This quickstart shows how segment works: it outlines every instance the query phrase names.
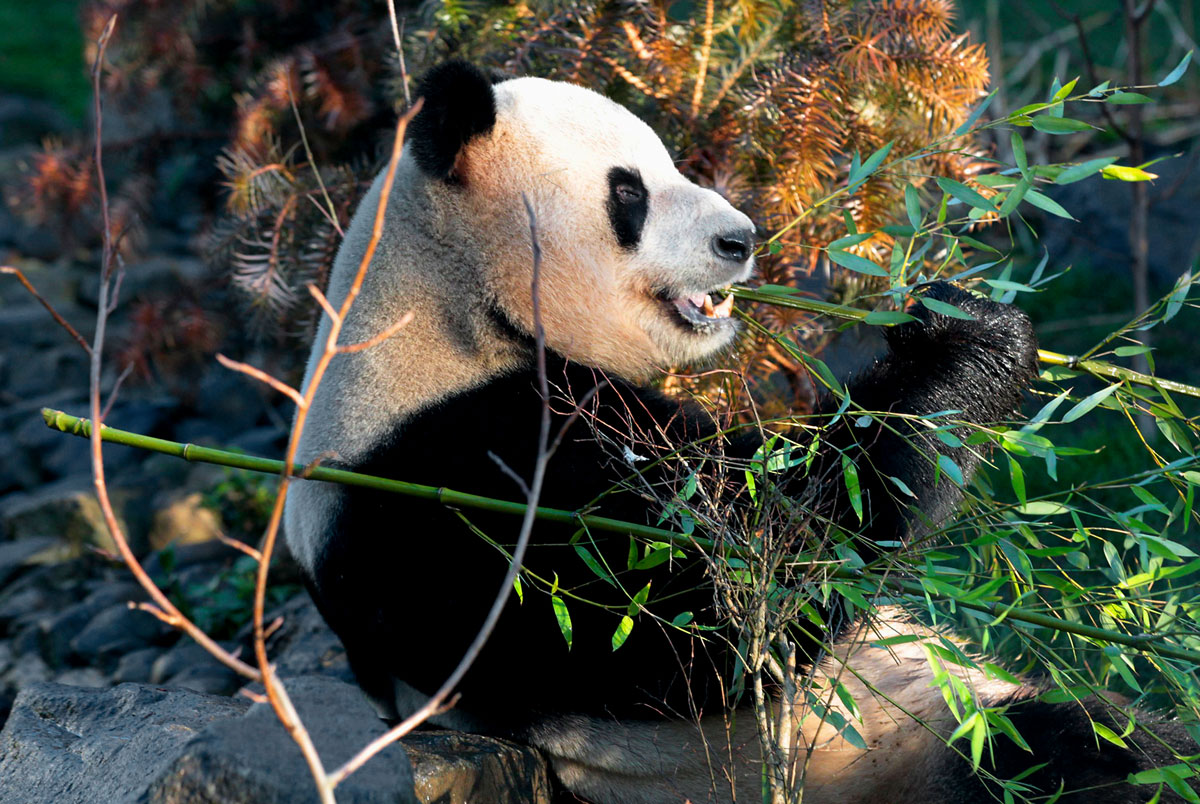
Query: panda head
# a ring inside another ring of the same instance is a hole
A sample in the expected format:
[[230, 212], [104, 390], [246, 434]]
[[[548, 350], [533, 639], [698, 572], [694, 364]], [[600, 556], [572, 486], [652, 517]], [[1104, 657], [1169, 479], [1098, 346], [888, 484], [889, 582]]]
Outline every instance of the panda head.
[[738, 323], [729, 314], [731, 304], [714, 306], [710, 292], [749, 277], [753, 264], [753, 224], [717, 193], [694, 185], [679, 173], [662, 142], [648, 126], [623, 107], [583, 87], [536, 78], [518, 78], [494, 82], [478, 68], [455, 61], [432, 70], [419, 89], [425, 104], [409, 128], [408, 154], [423, 176], [433, 238], [471, 256], [489, 304], [522, 332], [533, 332], [531, 232], [523, 195], [533, 207], [542, 256], [539, 293], [547, 346], [571, 359], [630, 378], [644, 377], [670, 365], [694, 363], [727, 347], [735, 338]]

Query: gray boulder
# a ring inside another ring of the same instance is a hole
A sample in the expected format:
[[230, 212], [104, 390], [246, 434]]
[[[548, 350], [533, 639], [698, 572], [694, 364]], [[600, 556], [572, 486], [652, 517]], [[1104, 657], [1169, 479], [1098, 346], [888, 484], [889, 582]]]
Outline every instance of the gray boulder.
[[[163, 689], [137, 684], [124, 684], [109, 690], [84, 689], [49, 683], [28, 685], [18, 696], [0, 739], [0, 802], [78, 804], [225, 804], [229, 802], [318, 802], [312, 778], [298, 748], [266, 705], [178, 689]], [[357, 688], [329, 678], [310, 677], [286, 681], [289, 692], [328, 769], [336, 766], [385, 729]], [[392, 745], [338, 787], [338, 802], [416, 804], [409, 762], [402, 746]]]
[[162, 775], [184, 747], [211, 723], [241, 716], [249, 702], [201, 695], [183, 690], [164, 691], [141, 685], [126, 684], [110, 690], [86, 689], [50, 683], [28, 685], [20, 692], [0, 738], [0, 802], [36, 804], [40, 802], [132, 804], [142, 799], [151, 782]]

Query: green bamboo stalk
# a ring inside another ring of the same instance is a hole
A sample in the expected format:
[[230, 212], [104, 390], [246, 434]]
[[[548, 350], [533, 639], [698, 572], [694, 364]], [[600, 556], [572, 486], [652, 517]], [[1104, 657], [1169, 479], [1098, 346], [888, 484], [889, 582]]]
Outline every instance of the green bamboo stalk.
[[[502, 500], [436, 487], [383, 478], [350, 471], [318, 466], [310, 468], [298, 463], [293, 470], [296, 477], [380, 490], [454, 506], [523, 516], [527, 506], [523, 503]], [[999, 603], [956, 600], [955, 605], [991, 615], [1153, 653], [1200, 664], [1200, 651], [1153, 644], [1160, 636], [1152, 634], [1131, 635], [1067, 621]], [[258, 457], [146, 436], [105, 426], [101, 428], [101, 440], [174, 456], [187, 460], [271, 474], [282, 474], [284, 461]], [[652, 540], [712, 550], [715, 545], [712, 541], [674, 531], [573, 511], [538, 506], [536, 518], [593, 529], [638, 536]], [[931, 596], [946, 600], [949, 596], [902, 579], [869, 575], [855, 570], [836, 568], [830, 573], [835, 577], [847, 580], [870, 580], [917, 597]], [[90, 420], [45, 407], [41, 412], [48, 427], [70, 434], [87, 438], [92, 433]]]
[[[1061, 366], [1074, 370], [1082, 371], [1099, 377], [1142, 385], [1188, 396], [1200, 398], [1200, 388], [1175, 381], [1158, 378], [1102, 361], [1091, 360], [1040, 349], [1038, 353], [1039, 361], [1048, 365]], [[847, 320], [861, 321], [868, 315], [869, 311], [803, 297], [761, 292], [744, 286], [734, 286], [733, 293], [737, 299], [811, 312]]]
[[[309, 467], [297, 462], [292, 473], [297, 477], [385, 491], [437, 502], [447, 505], [521, 516], [527, 508], [525, 503], [506, 501], [457, 491], [446, 488], [412, 483], [323, 466]], [[102, 425], [101, 440], [174, 456], [190, 461], [206, 463], [278, 475], [283, 472], [285, 461], [254, 456], [151, 437]], [[712, 541], [667, 530], [579, 512], [538, 506], [536, 516], [540, 519], [604, 531], [623, 533], [661, 541], [672, 541], [684, 546], [695, 545], [711, 550], [714, 546]], [[77, 436], [90, 437], [91, 425], [90, 420], [45, 407], [41, 412], [48, 427]]]

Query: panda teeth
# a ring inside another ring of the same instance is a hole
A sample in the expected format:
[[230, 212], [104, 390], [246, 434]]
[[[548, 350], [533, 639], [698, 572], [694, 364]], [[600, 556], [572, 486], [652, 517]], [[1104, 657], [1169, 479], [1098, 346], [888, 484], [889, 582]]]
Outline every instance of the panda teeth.
[[734, 301], [733, 293], [729, 293], [722, 302], [716, 305], [713, 309], [713, 316], [721, 318], [728, 318], [732, 313]]

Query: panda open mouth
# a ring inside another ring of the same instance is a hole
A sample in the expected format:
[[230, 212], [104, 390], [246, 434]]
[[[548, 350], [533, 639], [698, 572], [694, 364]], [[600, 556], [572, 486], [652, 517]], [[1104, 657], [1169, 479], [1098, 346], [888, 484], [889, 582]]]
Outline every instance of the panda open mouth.
[[658, 295], [680, 325], [695, 331], [705, 333], [733, 325], [732, 315], [734, 298], [731, 292], [720, 302], [714, 305], [711, 295], [706, 292], [677, 296], [665, 292]]

